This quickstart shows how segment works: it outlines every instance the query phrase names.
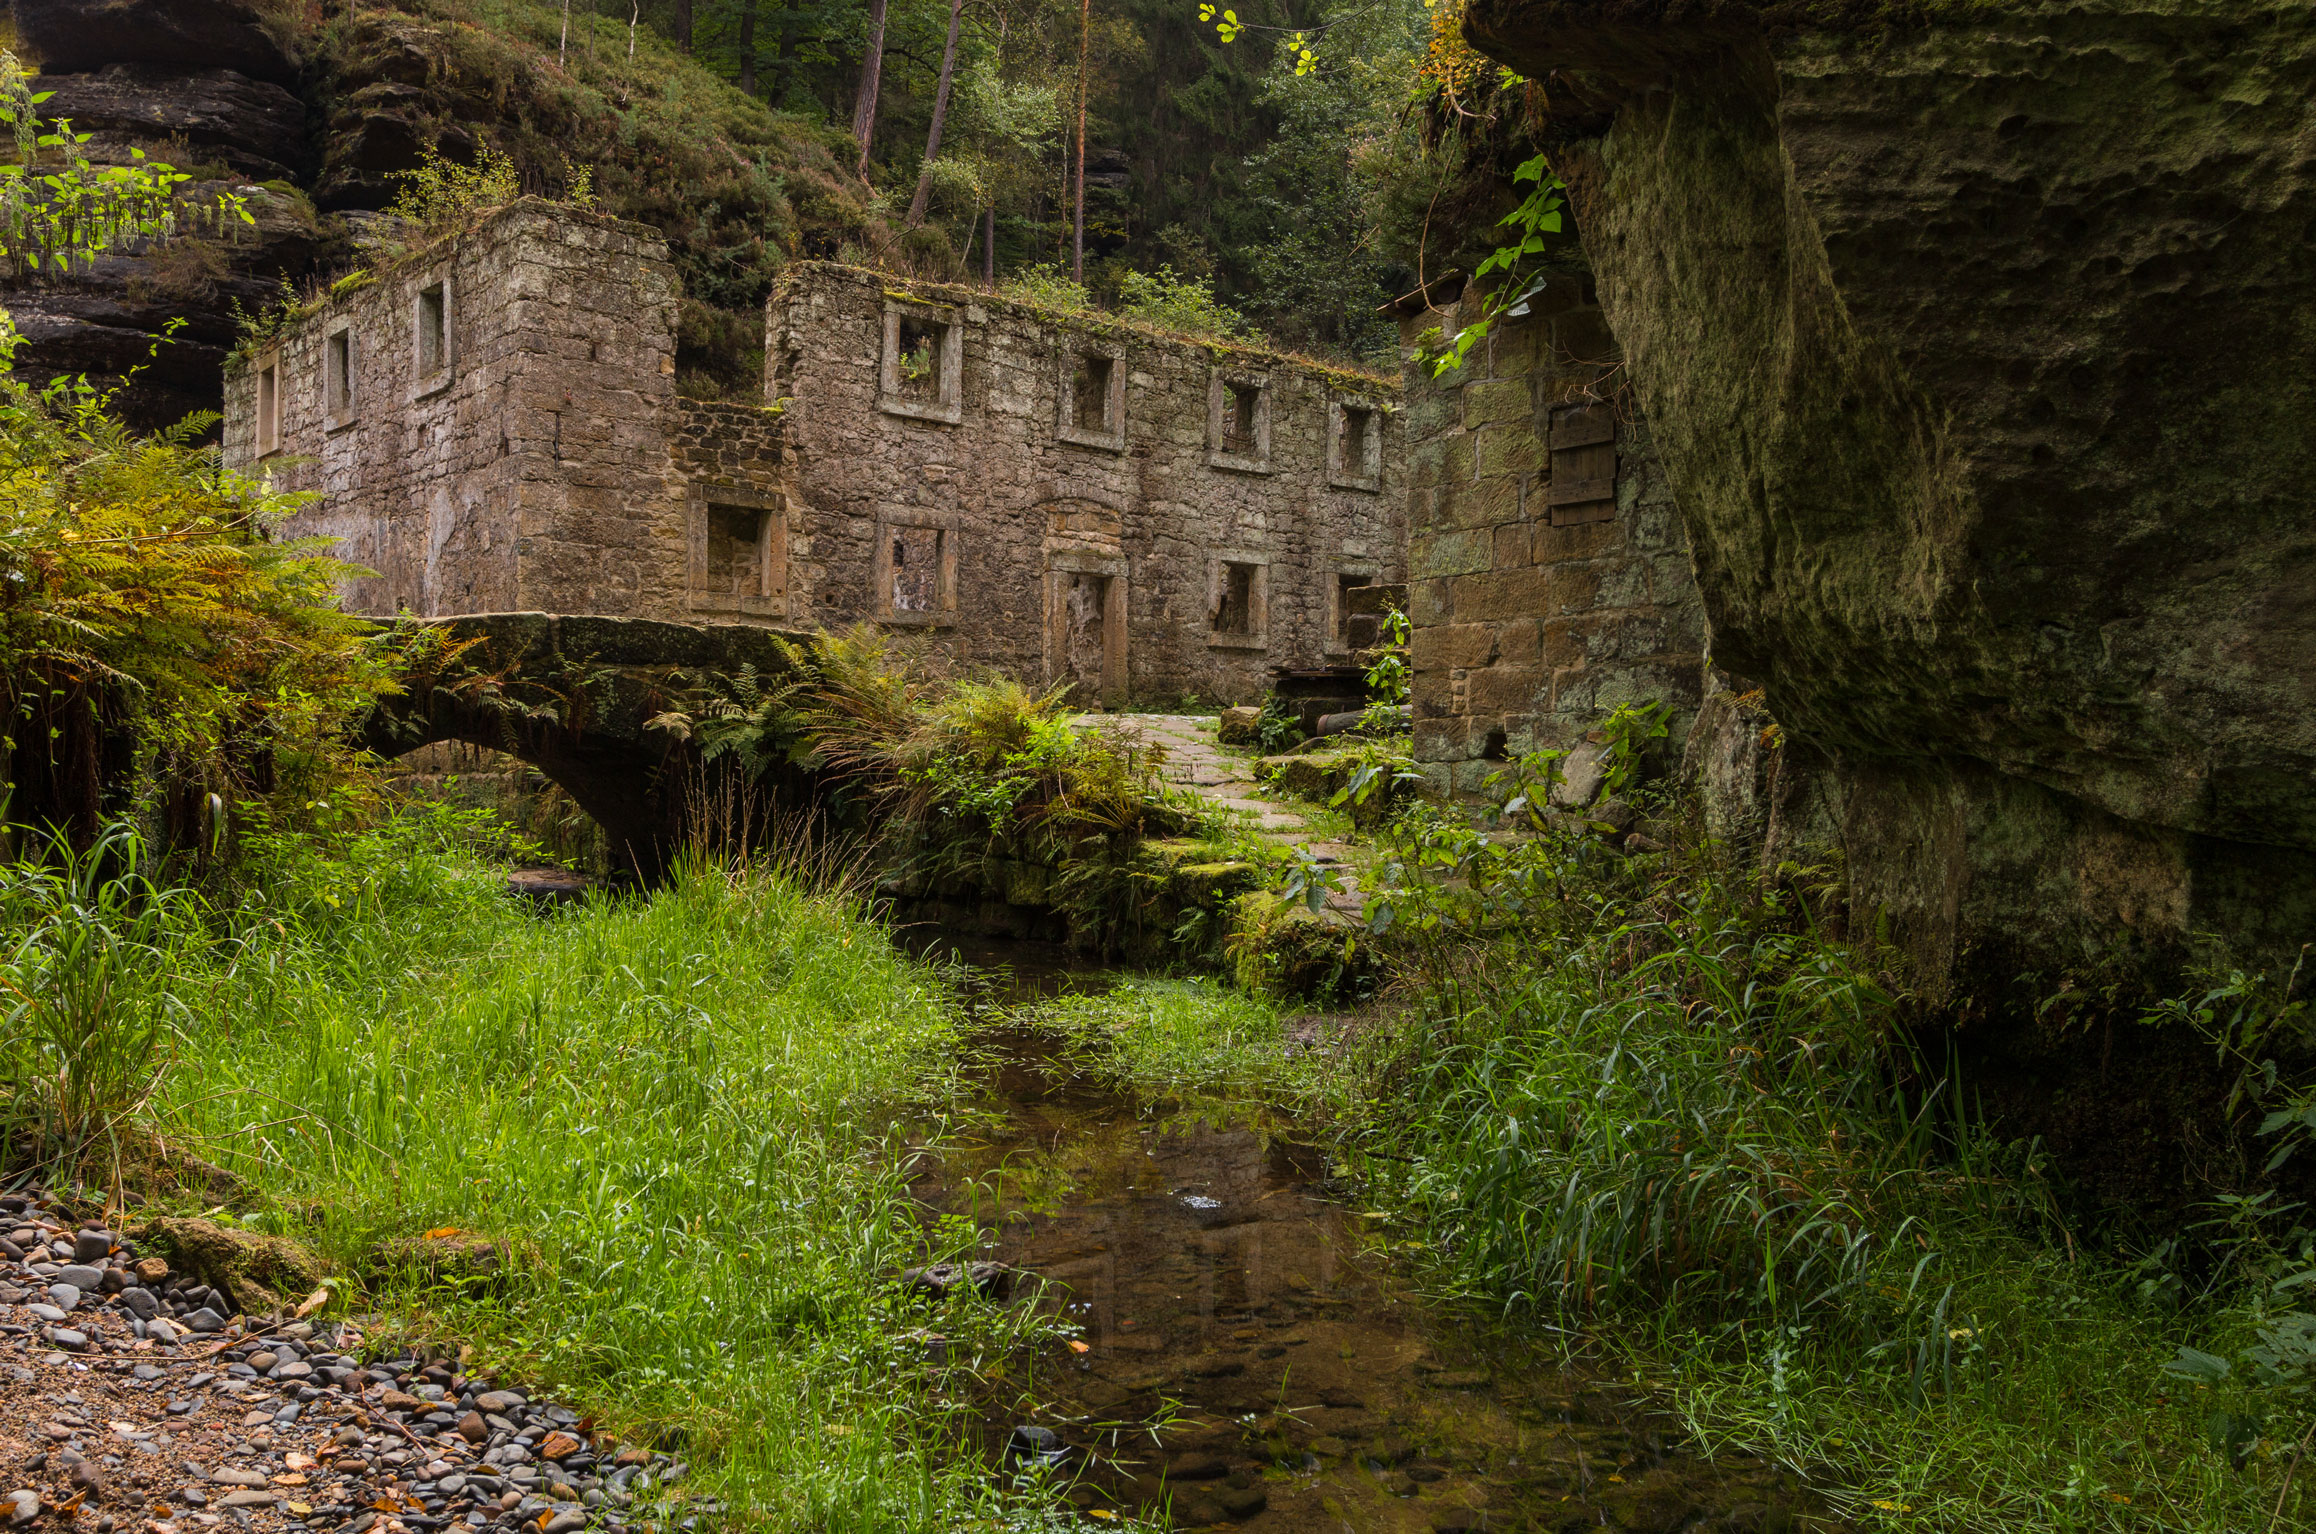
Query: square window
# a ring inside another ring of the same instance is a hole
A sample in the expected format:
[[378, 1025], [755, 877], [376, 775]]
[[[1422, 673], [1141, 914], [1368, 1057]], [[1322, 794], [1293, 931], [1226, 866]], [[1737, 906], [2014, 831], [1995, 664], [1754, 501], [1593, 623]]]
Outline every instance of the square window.
[[1056, 429], [1060, 441], [1120, 453], [1126, 448], [1125, 400], [1126, 378], [1122, 347], [1093, 339], [1065, 337], [1058, 361], [1058, 407]]
[[324, 342], [324, 370], [325, 413], [332, 427], [343, 424], [353, 415], [355, 386], [353, 350], [350, 329], [340, 328], [328, 334]]
[[1111, 414], [1110, 389], [1115, 360], [1107, 356], [1094, 354], [1079, 354], [1072, 377], [1073, 412], [1076, 426], [1084, 432], [1108, 434], [1116, 429]]
[[730, 593], [734, 598], [765, 595], [763, 575], [764, 513], [758, 509], [712, 504], [708, 508], [706, 579], [710, 590], [718, 595]]
[[1217, 369], [1211, 380], [1209, 398], [1209, 466], [1247, 473], [1271, 473], [1272, 404], [1267, 376], [1233, 374]]
[[897, 508], [880, 517], [875, 548], [873, 605], [876, 618], [899, 624], [938, 626], [954, 622], [956, 551], [953, 515]]
[[414, 305], [414, 367], [418, 389], [426, 391], [448, 384], [452, 365], [454, 342], [451, 285], [447, 277], [419, 288]]
[[1210, 642], [1227, 647], [1262, 648], [1266, 642], [1267, 620], [1267, 566], [1255, 560], [1226, 558], [1215, 561], [1210, 606]]
[[943, 328], [905, 317], [900, 323], [899, 352], [897, 361], [898, 393], [905, 399], [921, 402], [938, 401], [940, 394], [940, 353], [943, 340]]
[[936, 528], [905, 527], [891, 529], [889, 557], [891, 610], [897, 614], [932, 614], [936, 609], [942, 533]]
[[880, 406], [888, 412], [916, 418], [954, 423], [961, 420], [962, 329], [953, 312], [888, 302], [885, 312], [882, 362], [880, 372]]
[[1259, 456], [1259, 441], [1257, 433], [1258, 410], [1261, 392], [1258, 386], [1232, 383], [1229, 387], [1229, 409], [1224, 432], [1223, 452], [1244, 457]]
[[698, 610], [780, 616], [786, 611], [786, 516], [779, 495], [736, 486], [694, 484], [689, 493], [689, 607]]
[[280, 418], [280, 364], [278, 358], [269, 358], [258, 366], [256, 377], [256, 415], [255, 428], [256, 452], [261, 456], [278, 451], [281, 445]]
[[1329, 480], [1336, 487], [1369, 490], [1379, 489], [1381, 473], [1381, 410], [1367, 400], [1338, 400], [1331, 405], [1333, 427], [1328, 446]]

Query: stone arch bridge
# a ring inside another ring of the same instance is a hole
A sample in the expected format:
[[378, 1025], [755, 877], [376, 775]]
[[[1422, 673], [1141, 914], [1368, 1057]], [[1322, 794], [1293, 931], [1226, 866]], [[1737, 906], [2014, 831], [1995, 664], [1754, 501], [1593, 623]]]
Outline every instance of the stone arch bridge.
[[361, 744], [389, 759], [435, 742], [457, 741], [514, 755], [565, 790], [603, 829], [615, 859], [646, 885], [660, 881], [687, 831], [687, 802], [703, 780], [695, 755], [669, 732], [648, 725], [704, 673], [735, 677], [745, 666], [770, 679], [794, 672], [793, 650], [816, 644], [806, 633], [742, 624], [692, 624], [614, 617], [517, 612], [416, 620], [414, 627], [440, 638], [439, 662], [420, 658], [403, 693], [383, 699], [361, 727]]

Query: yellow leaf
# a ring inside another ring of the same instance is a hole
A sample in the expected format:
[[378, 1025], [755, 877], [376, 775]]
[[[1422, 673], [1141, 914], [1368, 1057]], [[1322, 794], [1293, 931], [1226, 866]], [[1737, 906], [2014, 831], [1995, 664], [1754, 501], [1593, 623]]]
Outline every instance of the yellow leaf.
[[461, 1234], [460, 1227], [441, 1227], [429, 1230], [424, 1233], [423, 1239], [431, 1240], [451, 1238]]
[[1091, 1352], [1090, 1345], [1078, 1339], [1070, 1339], [1067, 1344], [1071, 1351], [1081, 1354]]

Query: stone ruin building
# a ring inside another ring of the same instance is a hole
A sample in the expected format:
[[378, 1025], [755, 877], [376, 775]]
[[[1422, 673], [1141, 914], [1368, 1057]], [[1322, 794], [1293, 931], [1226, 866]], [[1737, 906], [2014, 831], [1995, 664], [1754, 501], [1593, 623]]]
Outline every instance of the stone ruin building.
[[675, 391], [676, 275], [650, 230], [528, 199], [421, 253], [351, 279], [226, 374], [225, 460], [319, 495], [288, 531], [333, 539], [341, 556], [368, 571], [347, 592], [354, 611], [438, 616], [525, 610], [833, 629], [864, 621], [924, 635], [958, 668], [1075, 684], [1086, 702], [1255, 701], [1278, 669], [1352, 661], [1346, 591], [1402, 579], [1406, 505], [1395, 385], [1234, 344], [1188, 340], [1094, 314], [1054, 312], [988, 294], [810, 261], [790, 266], [768, 301], [763, 403], [704, 402]]

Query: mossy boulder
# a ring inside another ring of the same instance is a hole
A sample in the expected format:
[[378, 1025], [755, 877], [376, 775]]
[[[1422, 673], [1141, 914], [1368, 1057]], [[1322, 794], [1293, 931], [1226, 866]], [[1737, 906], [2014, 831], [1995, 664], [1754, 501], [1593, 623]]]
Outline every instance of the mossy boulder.
[[160, 1217], [130, 1232], [141, 1248], [162, 1254], [174, 1270], [222, 1291], [237, 1311], [248, 1316], [293, 1309], [321, 1285], [326, 1270], [318, 1258], [289, 1238], [229, 1227], [205, 1218]]

